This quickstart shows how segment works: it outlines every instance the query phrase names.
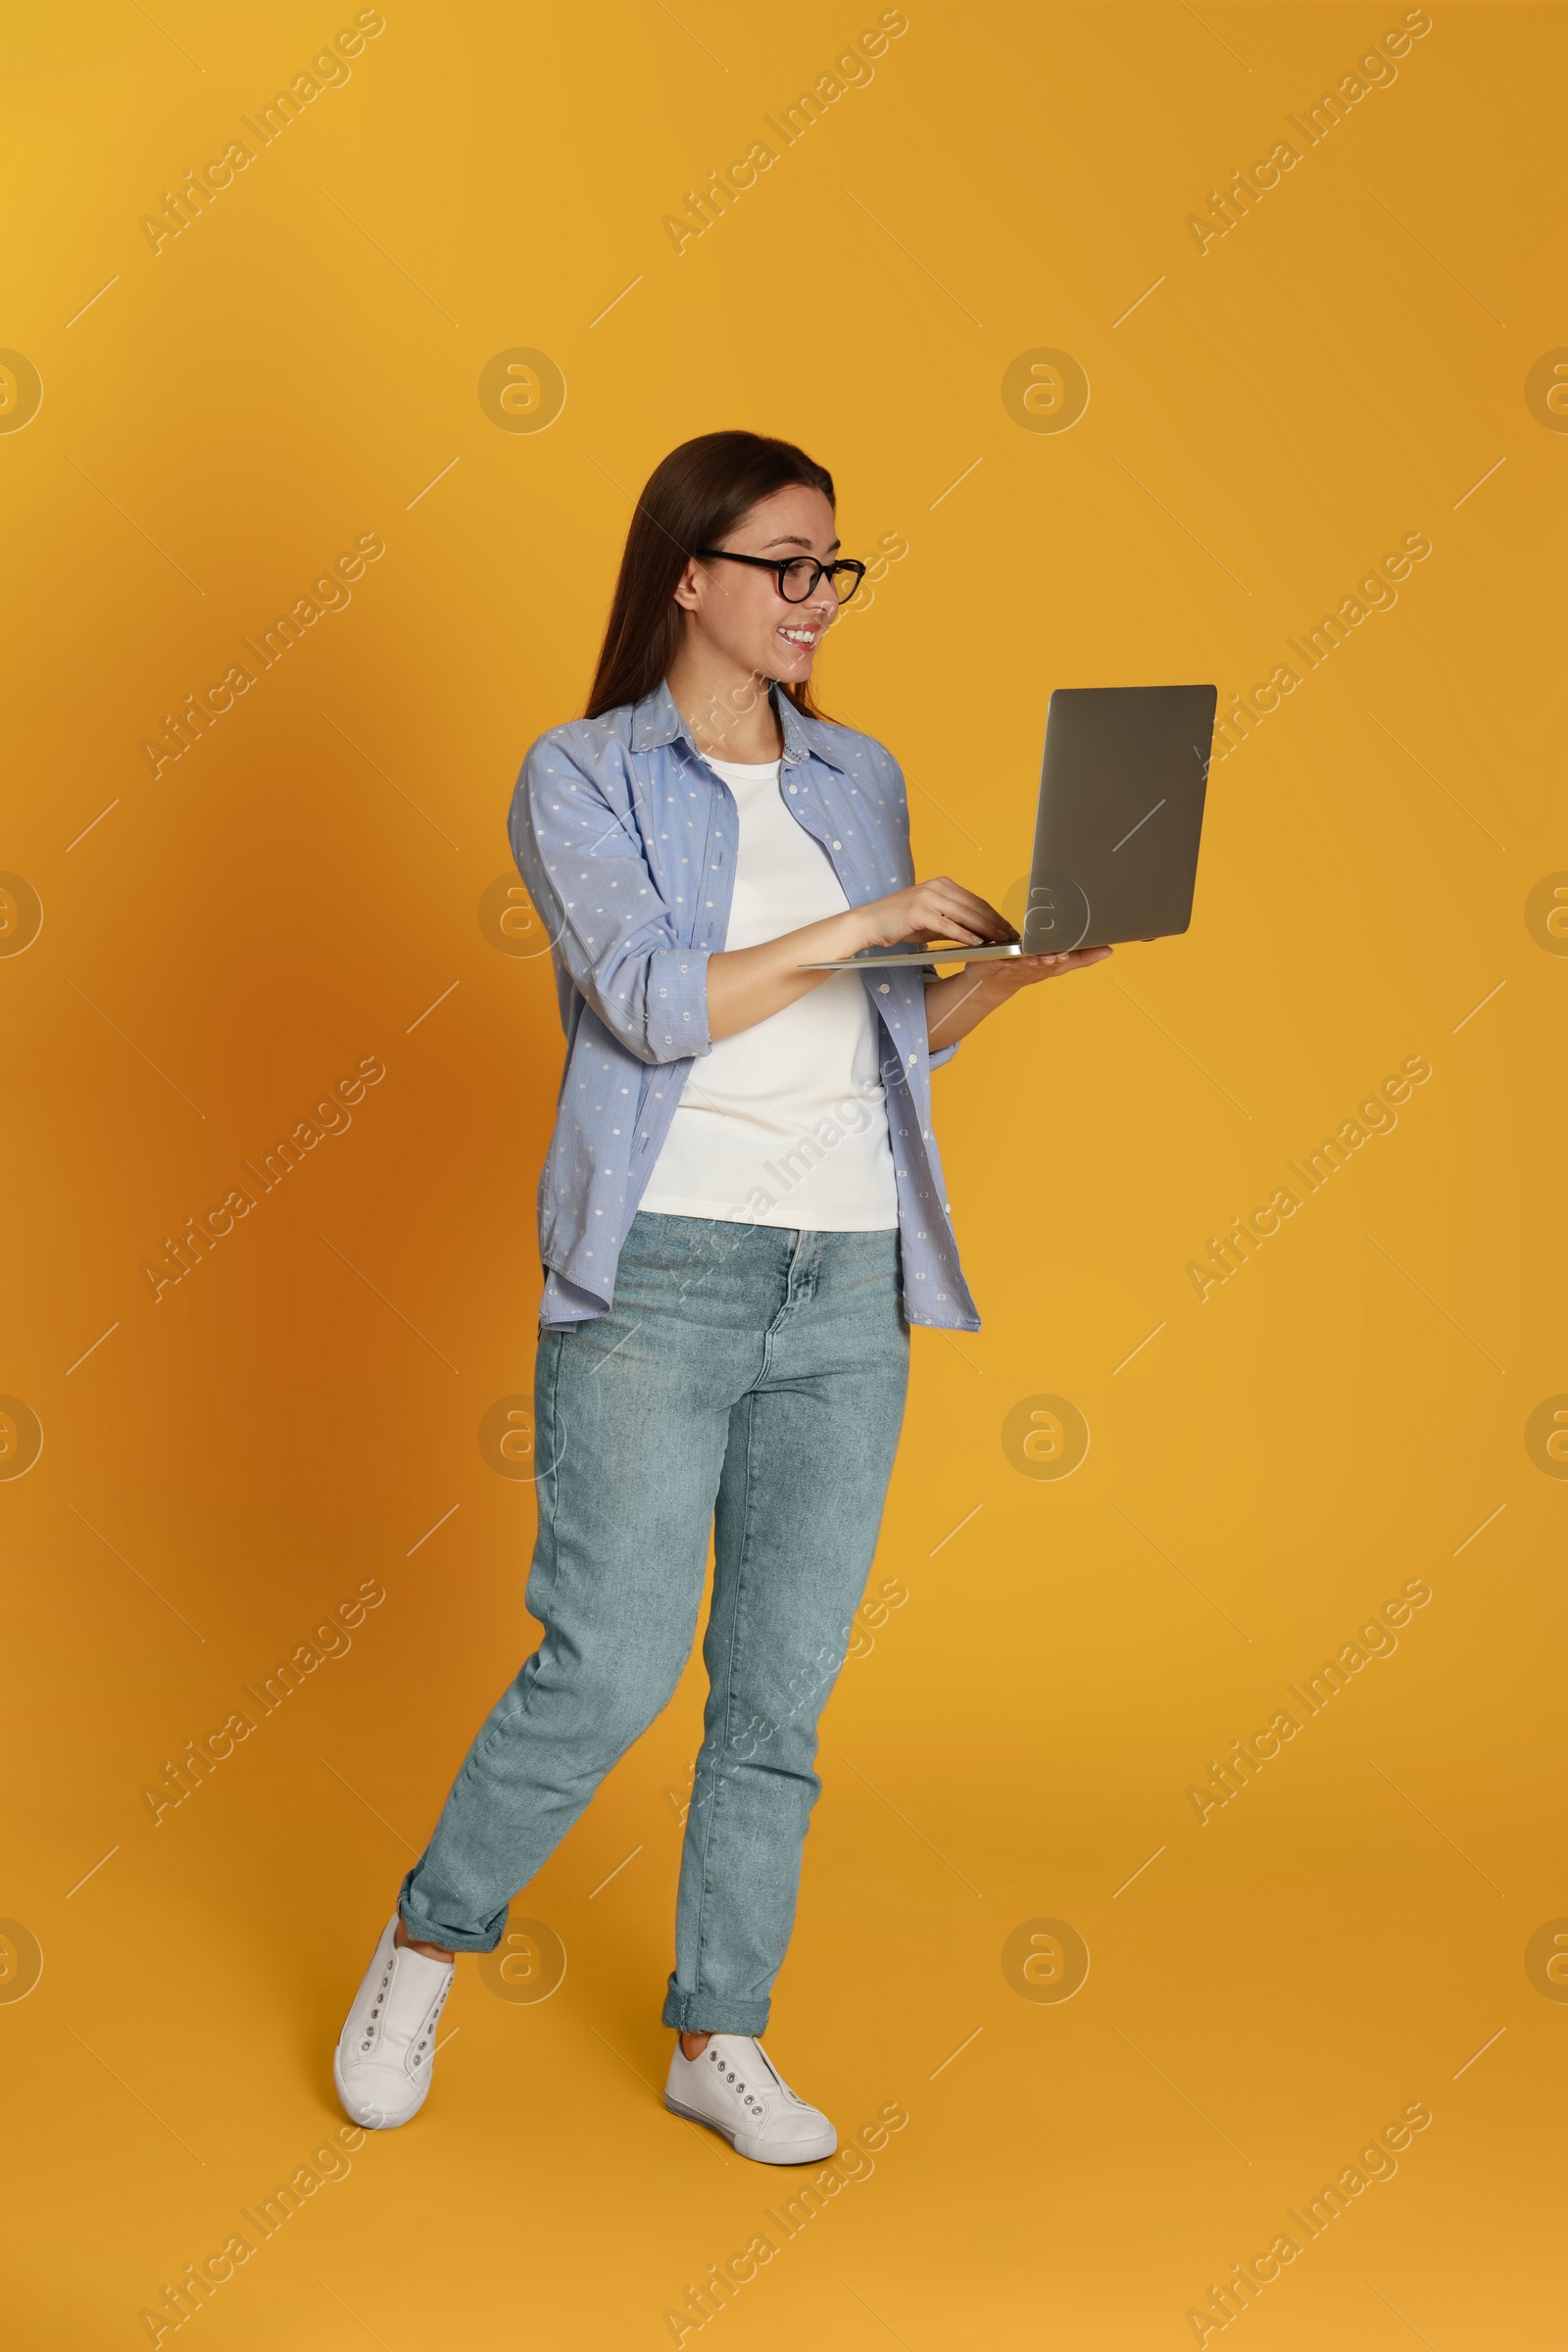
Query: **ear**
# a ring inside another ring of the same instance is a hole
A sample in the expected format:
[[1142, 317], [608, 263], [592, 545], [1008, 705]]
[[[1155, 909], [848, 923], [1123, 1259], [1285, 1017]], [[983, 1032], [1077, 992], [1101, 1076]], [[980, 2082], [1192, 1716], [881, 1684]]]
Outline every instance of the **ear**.
[[687, 564], [672, 592], [672, 600], [685, 611], [697, 611], [699, 604], [697, 580], [701, 567], [696, 559], [692, 559]]

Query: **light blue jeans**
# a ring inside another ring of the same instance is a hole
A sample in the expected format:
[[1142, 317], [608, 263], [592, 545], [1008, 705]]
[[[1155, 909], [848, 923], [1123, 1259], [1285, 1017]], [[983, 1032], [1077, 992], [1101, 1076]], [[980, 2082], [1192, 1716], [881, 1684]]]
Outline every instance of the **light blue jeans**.
[[904, 1409], [908, 1361], [897, 1232], [820, 1233], [639, 1213], [620, 1254], [612, 1310], [576, 1330], [542, 1335], [535, 1376], [540, 1526], [524, 1600], [545, 1634], [475, 1738], [425, 1853], [404, 1882], [399, 1908], [411, 1936], [458, 1950], [490, 1951], [502, 1938], [510, 1900], [540, 1869], [609, 1770], [669, 1701], [693, 1646], [712, 1528], [716, 1572], [703, 1653], [710, 1689], [680, 1868], [675, 1955], [662, 2019], [683, 2030], [760, 2034], [793, 1926], [804, 1838], [820, 1784], [814, 1770], [818, 1716], [842, 1666], [872, 1559]]

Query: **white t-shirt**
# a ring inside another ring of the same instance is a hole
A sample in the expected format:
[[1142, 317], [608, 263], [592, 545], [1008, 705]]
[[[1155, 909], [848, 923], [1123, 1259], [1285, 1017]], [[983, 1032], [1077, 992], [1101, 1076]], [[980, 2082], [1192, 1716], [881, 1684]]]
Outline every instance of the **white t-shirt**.
[[[694, 1065], [640, 1206], [645, 1211], [808, 1230], [882, 1231], [898, 1226], [897, 1188], [878, 1055], [877, 1021], [858, 973], [832, 973], [808, 995], [753, 1026], [718, 1041]], [[725, 950], [749, 948], [848, 909], [848, 902], [825, 851], [789, 812], [779, 791], [780, 761], [746, 764], [709, 760], [735, 797], [739, 821], [738, 852]]]

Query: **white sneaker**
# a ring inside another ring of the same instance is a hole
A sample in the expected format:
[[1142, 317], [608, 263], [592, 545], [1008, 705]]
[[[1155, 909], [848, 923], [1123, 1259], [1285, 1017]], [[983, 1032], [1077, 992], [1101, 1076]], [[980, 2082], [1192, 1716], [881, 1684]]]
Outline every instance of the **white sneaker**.
[[397, 1915], [382, 1933], [371, 1962], [349, 2012], [333, 2059], [334, 2082], [345, 2112], [356, 2124], [370, 2130], [393, 2129], [411, 2120], [422, 2105], [429, 2089], [437, 2025], [455, 1977], [454, 1963], [438, 1961], [395, 1942]]
[[720, 2132], [743, 2157], [762, 2163], [788, 2165], [826, 2160], [837, 2148], [837, 2132], [827, 2117], [799, 2098], [780, 2077], [755, 2037], [714, 2033], [698, 2059], [687, 2060], [677, 2037], [665, 2088], [665, 2105], [671, 2111]]

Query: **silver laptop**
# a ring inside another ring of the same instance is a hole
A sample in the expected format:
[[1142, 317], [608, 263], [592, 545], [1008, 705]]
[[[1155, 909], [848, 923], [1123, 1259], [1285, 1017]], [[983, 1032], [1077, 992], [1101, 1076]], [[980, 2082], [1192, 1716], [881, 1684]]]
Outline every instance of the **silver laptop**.
[[1013, 944], [976, 947], [928, 943], [801, 967], [825, 970], [994, 960], [1180, 934], [1190, 926], [1216, 703], [1216, 688], [1206, 685], [1058, 689], [1051, 694], [1029, 884], [1021, 939]]

